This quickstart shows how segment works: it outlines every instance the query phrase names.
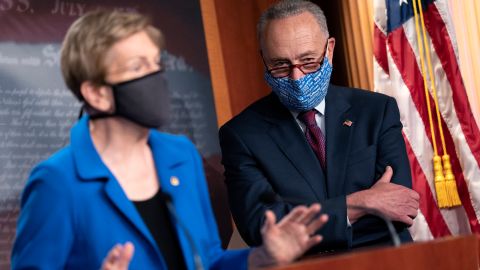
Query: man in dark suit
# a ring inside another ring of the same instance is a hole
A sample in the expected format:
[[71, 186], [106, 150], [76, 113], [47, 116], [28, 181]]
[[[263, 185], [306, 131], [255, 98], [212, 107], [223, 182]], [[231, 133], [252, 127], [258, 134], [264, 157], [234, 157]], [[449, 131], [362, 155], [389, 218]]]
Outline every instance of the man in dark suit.
[[231, 210], [240, 234], [249, 245], [261, 245], [260, 229], [264, 221], [264, 212], [268, 209], [273, 210], [278, 217], [284, 216], [296, 205], [320, 202], [324, 212], [330, 216], [329, 222], [318, 232], [325, 237], [318, 250], [342, 250], [367, 246], [389, 244], [390, 238], [386, 224], [375, 215], [382, 215], [393, 221], [402, 241], [412, 241], [407, 227], [412, 224], [419, 206], [419, 196], [411, 187], [411, 174], [401, 130], [402, 126], [397, 105], [393, 98], [368, 91], [336, 86], [329, 84], [335, 40], [329, 36], [324, 14], [318, 6], [310, 2], [299, 0], [285, 0], [276, 3], [261, 16], [257, 28], [263, 60], [266, 68], [265, 78], [272, 90], [271, 94], [257, 101], [222, 127], [219, 133]]

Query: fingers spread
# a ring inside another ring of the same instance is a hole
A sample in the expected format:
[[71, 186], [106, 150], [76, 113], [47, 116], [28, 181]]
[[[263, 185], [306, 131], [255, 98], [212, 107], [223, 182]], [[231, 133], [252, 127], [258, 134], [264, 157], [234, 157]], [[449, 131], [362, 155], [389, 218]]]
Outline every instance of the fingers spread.
[[265, 221], [263, 226], [262, 227], [261, 231], [262, 233], [267, 231], [271, 229], [274, 225], [275, 226], [276, 221], [276, 217], [272, 210], [267, 210], [265, 213]]
[[307, 241], [305, 250], [307, 250], [321, 242], [323, 239], [324, 238], [320, 235], [316, 235], [312, 237]]
[[321, 215], [310, 223], [307, 227], [307, 231], [309, 235], [312, 235], [317, 231], [327, 222], [328, 222], [328, 215], [324, 214]]
[[298, 222], [302, 224], [307, 225], [312, 222], [312, 221], [317, 215], [320, 212], [321, 208], [320, 204], [316, 203], [317, 204], [312, 204], [307, 210], [298, 220]]
[[279, 225], [283, 225], [283, 224], [291, 222], [295, 223], [299, 221], [303, 216], [306, 211], [307, 211], [307, 207], [301, 205], [294, 208], [293, 209], [291, 212], [280, 221]]

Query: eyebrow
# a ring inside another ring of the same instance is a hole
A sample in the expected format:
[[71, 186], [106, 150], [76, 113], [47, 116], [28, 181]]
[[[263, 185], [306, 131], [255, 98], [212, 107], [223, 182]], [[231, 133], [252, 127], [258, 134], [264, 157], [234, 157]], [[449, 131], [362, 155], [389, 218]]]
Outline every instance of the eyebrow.
[[[142, 55], [136, 55], [134, 56], [133, 56], [127, 59], [126, 62], [128, 62], [132, 60], [144, 59], [148, 59], [151, 57], [147, 57]], [[155, 55], [154, 58], [156, 58], [160, 59], [162, 55], [160, 54], [162, 53], [159, 53]]]
[[270, 62], [289, 62], [291, 61], [287, 58], [274, 58], [270, 59]]

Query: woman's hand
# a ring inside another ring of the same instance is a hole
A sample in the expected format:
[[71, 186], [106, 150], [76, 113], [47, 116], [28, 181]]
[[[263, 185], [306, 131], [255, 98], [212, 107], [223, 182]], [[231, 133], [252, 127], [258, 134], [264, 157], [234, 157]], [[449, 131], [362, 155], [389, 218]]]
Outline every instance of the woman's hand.
[[104, 259], [101, 270], [128, 270], [129, 264], [133, 256], [134, 250], [134, 245], [127, 241], [124, 245], [120, 244], [115, 245], [109, 252], [106, 258]]
[[319, 203], [309, 206], [311, 207], [301, 206], [295, 207], [290, 213], [277, 223], [275, 214], [269, 210], [265, 213], [266, 219], [261, 231], [263, 242], [262, 246], [251, 251], [249, 259], [249, 265], [253, 268], [271, 265], [280, 265], [289, 263], [302, 255], [313, 246], [317, 244], [322, 240], [322, 236], [314, 234], [328, 221], [328, 216], [324, 214], [318, 215], [321, 208]]

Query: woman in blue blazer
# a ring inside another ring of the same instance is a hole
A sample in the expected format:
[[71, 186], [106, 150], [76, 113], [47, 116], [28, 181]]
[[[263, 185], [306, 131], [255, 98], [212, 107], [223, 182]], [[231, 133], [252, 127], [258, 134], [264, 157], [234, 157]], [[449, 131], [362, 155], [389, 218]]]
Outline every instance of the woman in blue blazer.
[[135, 269], [198, 269], [201, 263], [206, 269], [243, 269], [292, 261], [321, 240], [320, 236], [310, 236], [326, 222], [326, 215], [319, 216], [320, 206], [298, 207], [289, 215], [276, 224], [273, 212], [267, 212], [265, 225], [262, 230], [264, 245], [250, 250], [226, 251], [222, 250], [210, 202], [200, 157], [194, 146], [184, 137], [160, 133], [155, 128], [161, 126], [168, 117], [168, 92], [161, 71], [160, 57], [163, 41], [161, 32], [152, 26], [146, 18], [136, 13], [96, 11], [85, 15], [72, 24], [62, 45], [61, 62], [65, 82], [76, 97], [83, 103], [86, 113], [71, 130], [70, 144], [34, 168], [23, 192], [16, 239], [12, 254], [12, 269], [115, 269], [119, 266]]

